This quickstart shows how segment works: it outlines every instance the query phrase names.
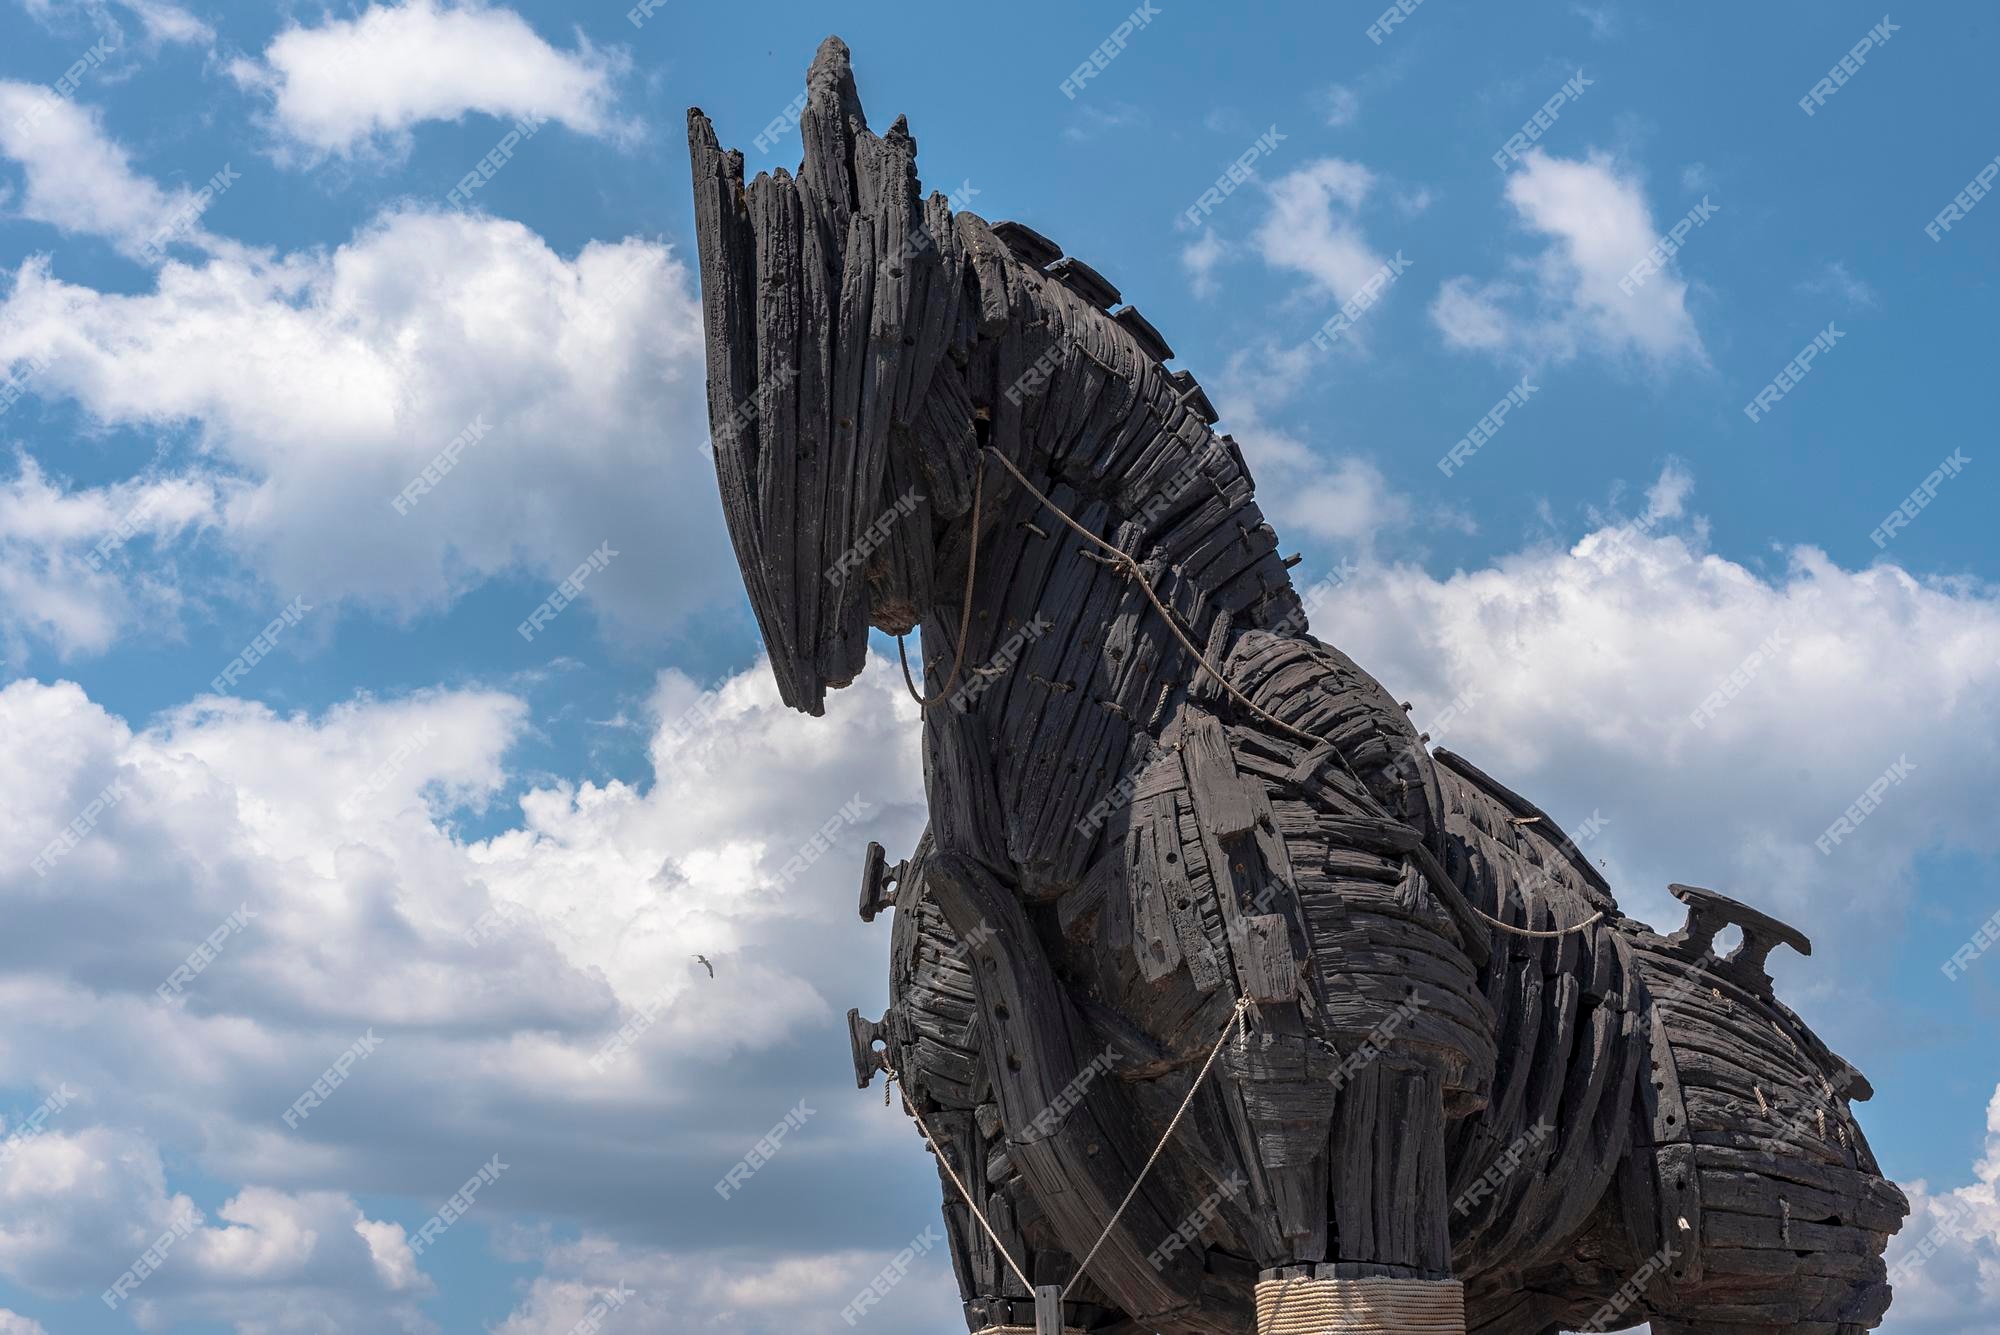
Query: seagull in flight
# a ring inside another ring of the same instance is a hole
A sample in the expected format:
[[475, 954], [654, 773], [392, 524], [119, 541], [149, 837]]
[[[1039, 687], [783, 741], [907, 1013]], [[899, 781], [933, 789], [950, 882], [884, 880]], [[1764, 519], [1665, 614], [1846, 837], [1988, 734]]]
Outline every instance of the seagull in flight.
[[714, 966], [704, 954], [697, 954], [691, 957], [705, 966], [711, 979], [715, 976]]

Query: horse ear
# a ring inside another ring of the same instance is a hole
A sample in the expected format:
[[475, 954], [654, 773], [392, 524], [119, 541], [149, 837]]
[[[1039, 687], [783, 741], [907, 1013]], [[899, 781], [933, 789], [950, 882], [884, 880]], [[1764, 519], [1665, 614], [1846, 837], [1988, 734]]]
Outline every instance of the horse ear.
[[805, 152], [798, 174], [807, 194], [806, 203], [823, 231], [828, 253], [838, 255], [860, 201], [856, 177], [856, 143], [868, 133], [865, 114], [853, 76], [849, 49], [838, 36], [829, 36], [821, 43], [807, 74], [806, 102], [798, 120]]

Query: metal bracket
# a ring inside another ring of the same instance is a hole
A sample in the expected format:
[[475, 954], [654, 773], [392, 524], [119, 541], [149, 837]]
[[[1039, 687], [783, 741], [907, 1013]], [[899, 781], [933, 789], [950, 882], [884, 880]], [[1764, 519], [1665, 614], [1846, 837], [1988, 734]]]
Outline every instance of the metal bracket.
[[872, 922], [882, 910], [893, 906], [893, 897], [887, 892], [890, 885], [900, 885], [909, 867], [909, 860], [900, 861], [892, 867], [887, 866], [884, 848], [878, 841], [870, 841], [867, 847], [861, 883], [859, 908], [860, 916], [864, 922]]

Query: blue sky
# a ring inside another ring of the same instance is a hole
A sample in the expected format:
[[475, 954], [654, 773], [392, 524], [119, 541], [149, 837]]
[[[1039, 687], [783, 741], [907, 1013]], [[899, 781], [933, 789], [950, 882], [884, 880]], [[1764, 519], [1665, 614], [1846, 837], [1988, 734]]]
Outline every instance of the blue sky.
[[[1105, 273], [1164, 333], [1243, 443], [1268, 513], [1309, 574], [1359, 563], [1313, 629], [1375, 671], [1448, 744], [1581, 826], [1630, 912], [1671, 924], [1670, 879], [1714, 886], [1799, 924], [1817, 953], [1778, 961], [1780, 990], [1880, 1091], [1861, 1119], [1937, 1255], [1904, 1270], [1886, 1330], [1943, 1333], [2000, 1325], [2000, 963], [1961, 951], [2000, 906], [1992, 812], [2000, 683], [1991, 392], [2000, 202], [1931, 225], [2000, 153], [1995, 18], [1968, 2], [1890, 14], [1850, 3], [1506, 8], [1427, 0], [1385, 30], [1365, 6], [1161, 4], [1088, 82], [1063, 87], [1132, 6], [1022, 3], [1002, 21], [929, 6], [177, 5], [164, 0], [0, 0], [0, 366], [19, 388], [0, 395], [0, 890], [15, 928], [0, 951], [0, 1119], [0, 1332], [395, 1330], [564, 1335], [618, 1284], [631, 1290], [604, 1330], [847, 1331], [838, 1310], [936, 1216], [935, 1179], [912, 1131], [846, 1074], [845, 1008], [883, 1005], [887, 929], [853, 919], [854, 867], [870, 837], [906, 853], [923, 821], [913, 708], [877, 669], [810, 722], [779, 707], [729, 556], [707, 458], [683, 113], [698, 104], [757, 170], [798, 163], [784, 114], [829, 29], [848, 40], [873, 124], [909, 115], [925, 181], [989, 219], [1023, 219]], [[930, 1258], [861, 1326], [884, 1335], [957, 1328], [949, 1266]], [[775, 1159], [727, 1201], [711, 1185], [801, 1100], [813, 1110]], [[297, 1128], [280, 1115], [365, 1032], [381, 1042]], [[495, 1153], [508, 1165], [421, 1255], [409, 1239]], [[115, 1311], [98, 1297], [164, 1228], [193, 1227]], [[530, 638], [517, 627], [596, 551], [583, 596]], [[1815, 844], [1876, 778], [1906, 763], [1874, 812], [1824, 852]], [[786, 859], [858, 793], [831, 855], [787, 881]], [[403, 514], [390, 501], [475, 423], [478, 437]], [[512, 156], [460, 206], [449, 193], [511, 131]], [[1523, 402], [1488, 440], [1447, 457], [1510, 390]], [[217, 678], [275, 620], [271, 650], [218, 694]], [[222, 943], [179, 987], [169, 979], [207, 937]], [[113, 785], [74, 847], [51, 843]], [[1692, 214], [1655, 273], [1632, 267]], [[1937, 472], [1907, 525], [1879, 530]]]

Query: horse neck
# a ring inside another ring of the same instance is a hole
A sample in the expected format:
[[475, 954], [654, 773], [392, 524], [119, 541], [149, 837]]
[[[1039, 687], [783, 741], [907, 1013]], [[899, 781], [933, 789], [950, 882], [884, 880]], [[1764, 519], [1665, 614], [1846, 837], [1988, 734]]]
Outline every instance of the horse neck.
[[[923, 624], [928, 678], [936, 691], [960, 659], [954, 689], [926, 714], [927, 778], [937, 839], [1018, 876], [1031, 896], [1072, 886], [1103, 847], [1103, 805], [1152, 750], [1174, 708], [1201, 675], [1192, 654], [1113, 556], [1067, 522], [1135, 559], [1189, 642], [1219, 665], [1235, 637], [1250, 629], [1297, 629], [1300, 607], [1238, 449], [1189, 410], [1163, 372], [1150, 363], [1119, 403], [1036, 417], [995, 419], [989, 439], [1019, 465], [1047, 503], [1034, 495], [996, 460], [986, 458], [971, 610], [962, 651], [963, 569], [976, 535], [968, 518], [940, 544], [943, 572]], [[1126, 426], [1115, 433], [1096, 419], [1115, 412]], [[1061, 404], [1064, 387], [1051, 384], [1047, 402]]]

